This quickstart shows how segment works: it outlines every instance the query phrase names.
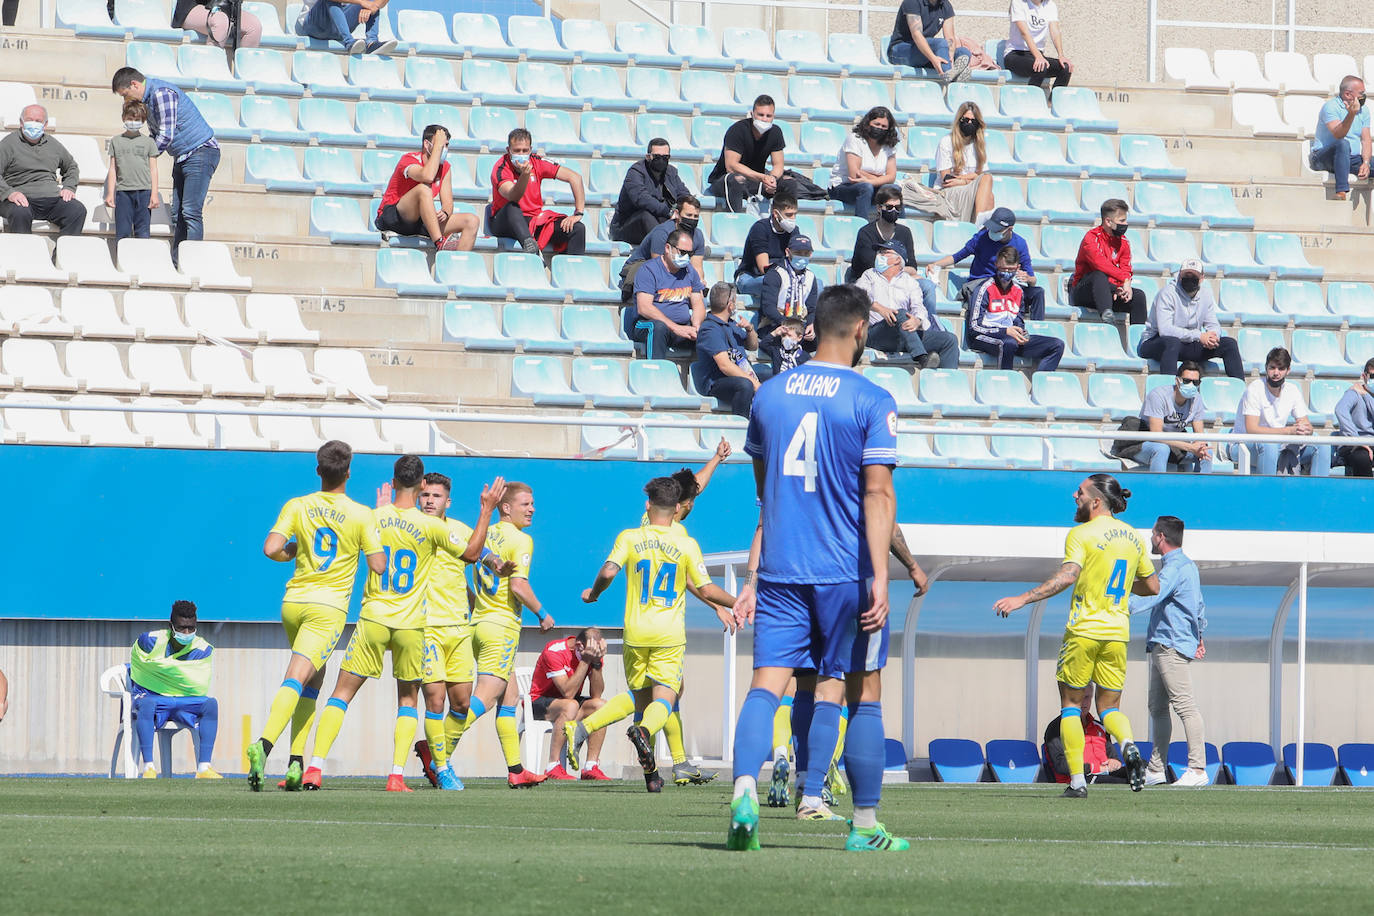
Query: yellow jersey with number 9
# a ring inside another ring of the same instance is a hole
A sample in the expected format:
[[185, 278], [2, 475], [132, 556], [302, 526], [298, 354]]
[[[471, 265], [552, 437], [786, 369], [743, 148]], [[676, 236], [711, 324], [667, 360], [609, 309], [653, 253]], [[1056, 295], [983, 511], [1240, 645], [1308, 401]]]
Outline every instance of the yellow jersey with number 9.
[[360, 617], [394, 629], [423, 629], [426, 623], [426, 603], [430, 574], [436, 552], [442, 551], [456, 558], [466, 549], [467, 538], [459, 539], [443, 520], [425, 514], [416, 507], [401, 509], [390, 505], [374, 510], [375, 522], [387, 563], [385, 571], [380, 575], [369, 572]]
[[[468, 564], [459, 557], [453, 556], [444, 550], [435, 555], [433, 565], [430, 571], [426, 608], [426, 626], [464, 625], [469, 622], [470, 609], [468, 604], [466, 571]], [[443, 520], [451, 536], [466, 545], [472, 534], [472, 529], [460, 520], [449, 518]]]
[[532, 538], [511, 522], [503, 520], [488, 528], [486, 547], [496, 554], [501, 563], [512, 562], [516, 565], [510, 577], [501, 576], [480, 563], [473, 566], [474, 586], [476, 601], [473, 617], [474, 624], [480, 621], [494, 622], [518, 630], [521, 624], [521, 605], [510, 589], [509, 578], [529, 578], [533, 548]]
[[607, 561], [619, 566], [625, 571], [627, 588], [624, 632], [623, 636], [626, 646], [647, 647], [667, 647], [685, 644], [685, 611], [687, 583], [698, 588], [710, 582], [699, 546], [680, 526], [670, 527], [648, 525], [635, 529], [625, 529], [617, 538]]
[[297, 542], [294, 574], [286, 587], [284, 602], [321, 605], [346, 613], [350, 602], [360, 554], [374, 554], [382, 551], [371, 510], [343, 494], [322, 491], [288, 500], [270, 531]]
[[1064, 562], [1079, 564], [1081, 571], [1072, 593], [1070, 612], [1066, 630], [1073, 635], [1104, 641], [1124, 641], [1129, 639], [1129, 614], [1128, 599], [1136, 578], [1147, 578], [1155, 572], [1144, 543], [1132, 527], [1110, 516], [1104, 515], [1072, 528], [1066, 539]]

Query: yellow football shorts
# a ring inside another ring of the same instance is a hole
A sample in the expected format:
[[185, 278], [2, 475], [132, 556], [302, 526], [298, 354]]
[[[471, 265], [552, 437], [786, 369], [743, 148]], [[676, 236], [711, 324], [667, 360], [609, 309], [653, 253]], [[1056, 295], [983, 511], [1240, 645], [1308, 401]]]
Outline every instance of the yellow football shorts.
[[347, 647], [342, 669], [363, 678], [377, 678], [383, 674], [383, 654], [390, 650], [393, 676], [398, 681], [418, 682], [422, 680], [424, 660], [424, 631], [420, 629], [395, 629], [371, 620], [359, 620]]
[[1081, 688], [1092, 682], [1105, 689], [1119, 691], [1124, 688], [1127, 652], [1127, 643], [1123, 641], [1106, 641], [1077, 636], [1066, 632], [1061, 646], [1055, 678], [1060, 682], [1074, 688]]
[[447, 625], [424, 628], [424, 651], [423, 682], [427, 684], [440, 682], [457, 683], [469, 683], [474, 680], [475, 672], [472, 627], [467, 625]]
[[624, 669], [627, 683], [631, 690], [638, 690], [658, 684], [677, 692], [681, 689], [685, 645], [658, 647], [638, 647], [625, 645], [623, 649]]
[[472, 625], [472, 653], [475, 658], [477, 674], [494, 676], [509, 681], [513, 672], [520, 632], [518, 627], [512, 628], [502, 623], [488, 620], [481, 620]]
[[307, 603], [283, 602], [281, 619], [293, 652], [304, 656], [318, 669], [324, 666], [337, 644], [346, 621], [346, 613], [323, 605]]

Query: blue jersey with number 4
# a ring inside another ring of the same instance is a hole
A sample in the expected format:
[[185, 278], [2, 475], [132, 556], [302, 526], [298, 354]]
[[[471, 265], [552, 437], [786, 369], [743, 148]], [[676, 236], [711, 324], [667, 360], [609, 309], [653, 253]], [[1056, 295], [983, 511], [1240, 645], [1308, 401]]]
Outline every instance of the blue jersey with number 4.
[[775, 583], [828, 584], [856, 581], [873, 575], [864, 532], [862, 466], [896, 464], [896, 404], [892, 395], [851, 368], [812, 361], [763, 383], [754, 400], [744, 451], [763, 462], [766, 469], [762, 501], [763, 535], [759, 577]]

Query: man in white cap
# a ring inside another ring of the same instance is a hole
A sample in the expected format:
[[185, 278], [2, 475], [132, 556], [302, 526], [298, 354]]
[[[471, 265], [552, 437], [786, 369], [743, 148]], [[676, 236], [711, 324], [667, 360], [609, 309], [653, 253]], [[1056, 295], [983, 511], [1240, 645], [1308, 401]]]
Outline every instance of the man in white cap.
[[1202, 363], [1215, 359], [1223, 360], [1226, 375], [1235, 378], [1245, 378], [1242, 360], [1236, 340], [1223, 336], [1216, 315], [1216, 303], [1210, 288], [1203, 283], [1203, 265], [1199, 259], [1188, 259], [1181, 264], [1174, 283], [1162, 288], [1154, 299], [1137, 351], [1140, 357], [1159, 361], [1158, 373], [1173, 376], [1180, 360], [1190, 360]]

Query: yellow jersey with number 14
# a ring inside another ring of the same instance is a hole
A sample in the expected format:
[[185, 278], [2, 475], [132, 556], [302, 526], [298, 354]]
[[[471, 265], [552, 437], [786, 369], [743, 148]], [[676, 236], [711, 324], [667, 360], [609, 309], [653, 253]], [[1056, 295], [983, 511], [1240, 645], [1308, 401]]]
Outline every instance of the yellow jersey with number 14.
[[[430, 572], [426, 608], [426, 626], [466, 625], [469, 621], [470, 609], [468, 604], [466, 571], [468, 564], [459, 557], [453, 556], [444, 550], [435, 555]], [[466, 545], [472, 534], [472, 529], [464, 523], [455, 519], [448, 518], [443, 520], [451, 536]]]
[[510, 577], [501, 576], [480, 563], [473, 566], [476, 605], [472, 622], [495, 622], [517, 631], [521, 625], [521, 604], [510, 589], [509, 578], [528, 578], [532, 561], [533, 543], [531, 537], [511, 522], [503, 520], [488, 528], [486, 547], [496, 554], [501, 563], [512, 562], [516, 565]]
[[458, 558], [466, 548], [467, 538], [459, 540], [443, 520], [425, 514], [416, 507], [401, 509], [390, 505], [374, 510], [374, 517], [387, 563], [386, 570], [380, 575], [369, 572], [360, 617], [394, 629], [423, 629], [426, 622], [426, 600], [434, 557], [439, 550]]
[[710, 582], [699, 545], [678, 526], [674, 528], [649, 525], [634, 529], [625, 529], [617, 538], [607, 561], [625, 570], [627, 591], [623, 639], [627, 646], [644, 647], [667, 647], [685, 644], [685, 612], [687, 583], [698, 588]]
[[365, 555], [379, 553], [382, 549], [371, 511], [343, 494], [322, 491], [288, 500], [270, 531], [297, 542], [294, 573], [286, 588], [284, 602], [321, 605], [346, 613], [350, 602], [360, 553]]
[[1104, 515], [1072, 528], [1066, 539], [1064, 562], [1079, 564], [1081, 571], [1072, 593], [1070, 612], [1066, 631], [1074, 635], [1103, 641], [1126, 641], [1129, 637], [1129, 614], [1128, 599], [1136, 578], [1147, 578], [1155, 572], [1144, 543], [1133, 528], [1118, 519]]

